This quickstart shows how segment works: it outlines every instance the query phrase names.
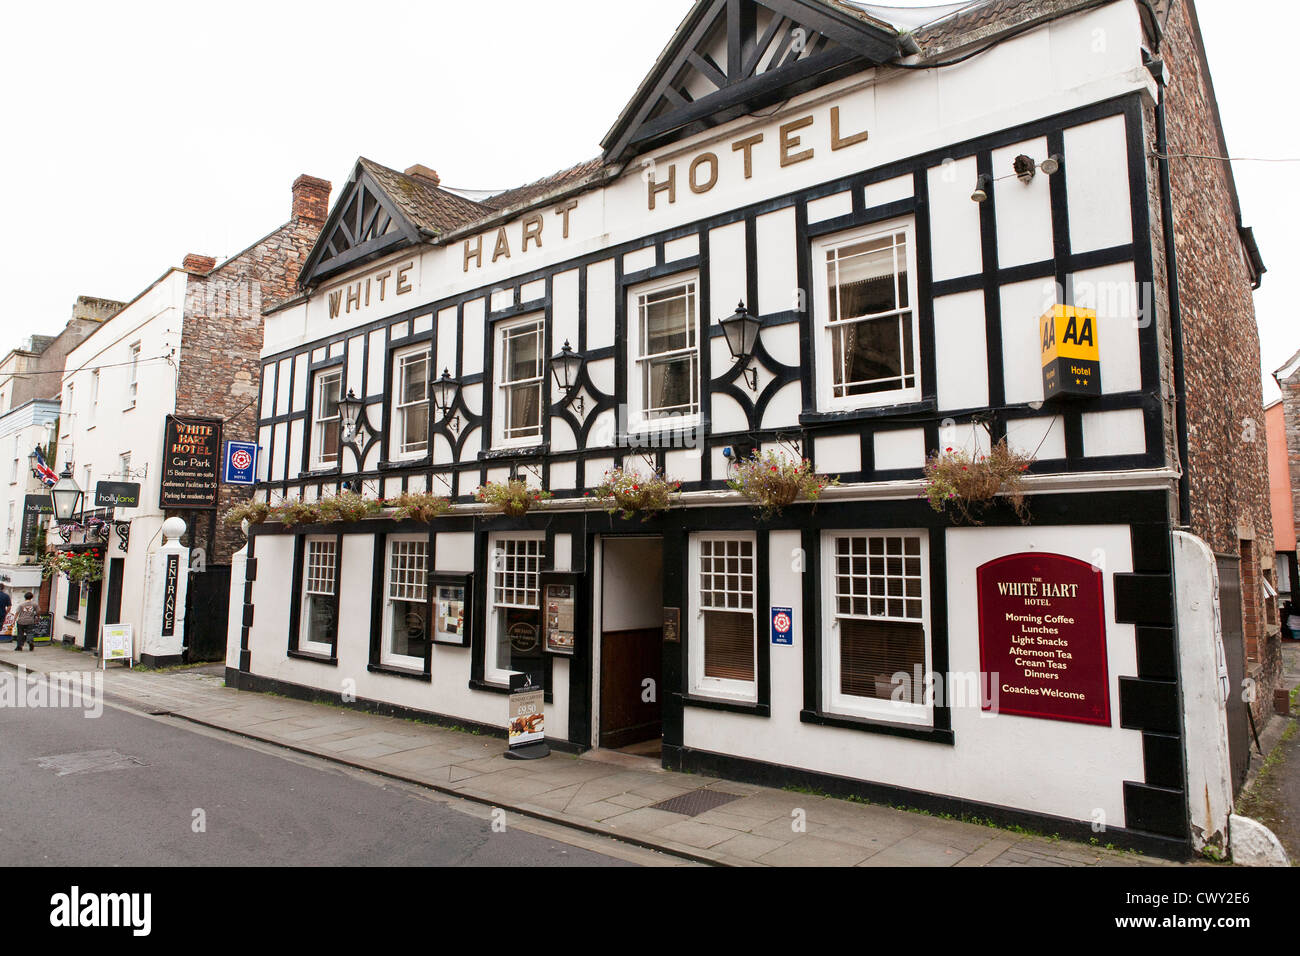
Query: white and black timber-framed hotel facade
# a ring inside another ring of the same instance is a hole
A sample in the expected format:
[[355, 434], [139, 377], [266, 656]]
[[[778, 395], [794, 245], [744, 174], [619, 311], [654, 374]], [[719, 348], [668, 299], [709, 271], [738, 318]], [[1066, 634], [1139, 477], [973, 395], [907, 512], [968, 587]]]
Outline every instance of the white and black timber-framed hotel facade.
[[[1111, 838], [1176, 852], [1215, 836], [1188, 808], [1201, 741], [1189, 721], [1173, 576], [1177, 528], [1188, 528], [1181, 346], [1166, 272], [1158, 141], [1163, 99], [1160, 38], [1170, 15], [1167, 4], [991, 1], [905, 33], [860, 5], [822, 0], [698, 0], [605, 140], [601, 158], [516, 190], [476, 199], [443, 188], [433, 170], [358, 162], [299, 277], [300, 294], [267, 311], [260, 406], [261, 500], [315, 499], [351, 488], [385, 500], [408, 490], [449, 495], [454, 510], [425, 524], [382, 516], [351, 523], [255, 526], [234, 570], [228, 676], [234, 686], [333, 699], [503, 733], [510, 672], [543, 674], [548, 742], [572, 751], [660, 740], [664, 766], [959, 810], [1088, 834], [1100, 818]], [[1087, 713], [1040, 712], [1003, 692], [1001, 713], [949, 693], [892, 699], [873, 674], [979, 675], [988, 569], [1037, 554], [1097, 582], [1095, 646], [1075, 645], [1092, 682]], [[1028, 524], [1000, 505], [978, 526], [958, 524], [920, 497], [927, 453], [986, 450], [991, 437], [1030, 454]], [[1094, 310], [1100, 389], [1072, 400], [1044, 397], [1039, 318], [1056, 304]], [[767, 520], [726, 485], [731, 460], [754, 449], [804, 456], [840, 484]], [[585, 494], [618, 465], [682, 481], [680, 502], [647, 522], [611, 517]], [[486, 511], [473, 497], [480, 484], [516, 476], [555, 496], [517, 519]], [[573, 653], [548, 653], [541, 637], [546, 584], [573, 587]], [[751, 357], [734, 360], [719, 325], [740, 303], [762, 323]], [[365, 403], [357, 441], [340, 442], [337, 400], [350, 392]], [[567, 344], [582, 357], [572, 389], [557, 388], [551, 360]], [[1252, 271], [1259, 263], [1246, 231], [1220, 237]], [[457, 386], [446, 410], [435, 393], [444, 369]], [[787, 608], [793, 626], [775, 643], [773, 619]]]

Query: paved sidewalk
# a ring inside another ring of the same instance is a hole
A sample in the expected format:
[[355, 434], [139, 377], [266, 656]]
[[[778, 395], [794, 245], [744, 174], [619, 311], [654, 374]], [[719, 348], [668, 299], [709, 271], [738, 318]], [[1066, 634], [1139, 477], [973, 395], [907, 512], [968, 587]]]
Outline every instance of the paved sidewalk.
[[[558, 753], [539, 761], [506, 761], [504, 740], [342, 708], [227, 688], [222, 677], [200, 671], [131, 671], [115, 665], [104, 674], [106, 699], [150, 713], [163, 713], [536, 818], [718, 865], [967, 866], [1174, 866], [1170, 861], [1063, 840], [1043, 838], [886, 807], [663, 770], [647, 759], [595, 753], [579, 757]], [[92, 656], [48, 645], [20, 654], [0, 643], [0, 665], [42, 672], [95, 670]], [[654, 807], [663, 800], [702, 792], [704, 797], [727, 802], [693, 816]], [[804, 832], [794, 832], [797, 810], [803, 810]]]

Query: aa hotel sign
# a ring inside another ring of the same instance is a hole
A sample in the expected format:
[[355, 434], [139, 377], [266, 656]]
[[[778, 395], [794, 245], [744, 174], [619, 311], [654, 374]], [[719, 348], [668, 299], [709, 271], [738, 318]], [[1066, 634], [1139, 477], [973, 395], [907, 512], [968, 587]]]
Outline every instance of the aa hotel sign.
[[1110, 726], [1102, 573], [1091, 564], [1059, 554], [1034, 552], [1009, 555], [983, 564], [977, 570], [977, 582], [981, 672], [995, 676], [999, 687], [999, 713], [1104, 725]]

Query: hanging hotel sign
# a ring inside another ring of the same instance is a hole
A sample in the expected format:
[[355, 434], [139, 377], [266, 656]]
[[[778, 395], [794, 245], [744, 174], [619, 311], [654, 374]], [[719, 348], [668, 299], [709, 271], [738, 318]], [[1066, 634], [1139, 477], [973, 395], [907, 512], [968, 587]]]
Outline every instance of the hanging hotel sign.
[[25, 495], [24, 501], [19, 554], [32, 555], [36, 554], [37, 538], [41, 527], [53, 513], [52, 497], [48, 495]]
[[101, 480], [96, 483], [95, 496], [94, 502], [96, 507], [113, 507], [134, 508], [140, 505], [140, 483], [105, 481]]
[[165, 421], [163, 462], [160, 489], [160, 507], [166, 509], [215, 509], [217, 505], [222, 420], [216, 419], [169, 415]]
[[1040, 317], [1041, 358], [1044, 398], [1048, 399], [1058, 396], [1077, 395], [1088, 396], [1101, 394], [1097, 320], [1095, 310], [1057, 304]]
[[1000, 691], [984, 704], [985, 711], [997, 706], [998, 713], [1110, 726], [1109, 685], [1101, 572], [1092, 564], [1059, 554], [1032, 552], [1009, 555], [987, 562], [976, 569], [981, 671]]

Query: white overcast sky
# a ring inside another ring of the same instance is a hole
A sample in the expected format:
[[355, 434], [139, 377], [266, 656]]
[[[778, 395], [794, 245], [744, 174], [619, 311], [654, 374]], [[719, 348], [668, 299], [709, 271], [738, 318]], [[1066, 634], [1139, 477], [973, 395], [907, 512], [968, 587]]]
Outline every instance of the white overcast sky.
[[[600, 141], [690, 6], [690, 0], [495, 0], [491, 3], [337, 2], [296, 3], [231, 1], [218, 4], [37, 3], [6, 5], [0, 39], [2, 217], [0, 355], [34, 332], [57, 333], [79, 293], [128, 300], [188, 252], [231, 256], [288, 218], [291, 182], [302, 171], [330, 180], [338, 192], [359, 154], [400, 170], [418, 161], [437, 170], [447, 186], [505, 189], [597, 155]], [[1199, 13], [1232, 156], [1300, 158], [1293, 63], [1265, 38], [1295, 36], [1300, 14], [1290, 0], [1200, 0]], [[1264, 375], [1283, 364], [1300, 345], [1294, 318], [1300, 285], [1291, 266], [1300, 251], [1300, 163], [1239, 162], [1234, 167], [1246, 225], [1252, 225], [1269, 271], [1256, 297]], [[1278, 394], [1271, 378], [1265, 378], [1266, 400]], [[914, 0], [893, 0], [896, 6], [927, 6]]]

